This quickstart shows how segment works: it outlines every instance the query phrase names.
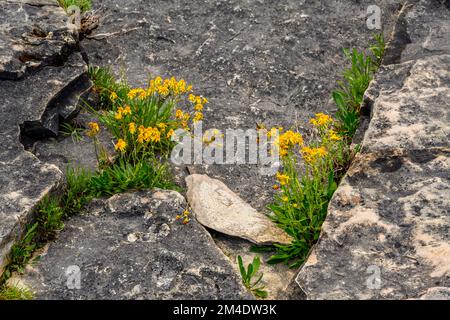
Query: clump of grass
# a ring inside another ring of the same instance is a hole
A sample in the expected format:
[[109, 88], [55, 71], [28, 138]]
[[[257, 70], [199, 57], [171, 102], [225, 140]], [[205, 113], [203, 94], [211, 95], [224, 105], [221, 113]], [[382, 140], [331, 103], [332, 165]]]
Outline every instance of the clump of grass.
[[[258, 277], [257, 274], [260, 267], [260, 257], [255, 257], [252, 262], [248, 265], [246, 269], [243, 263], [242, 257], [238, 255], [237, 259], [240, 272], [244, 286], [249, 290], [256, 296], [260, 298], [267, 298], [268, 294], [264, 287], [261, 283], [263, 276], [262, 272]], [[253, 279], [257, 277], [256, 280]]]
[[15, 286], [4, 286], [2, 289], [0, 286], [0, 301], [3, 300], [32, 300], [33, 298], [33, 293], [30, 291], [24, 288], [20, 288]]
[[106, 68], [90, 66], [88, 68], [88, 74], [94, 84], [94, 90], [98, 93], [99, 97], [99, 103], [98, 107], [104, 110], [108, 110], [112, 108], [112, 103], [110, 99], [111, 92], [118, 92], [122, 96], [126, 94], [127, 86], [126, 82], [122, 81], [117, 81], [114, 76], [110, 68]]
[[39, 203], [37, 210], [36, 216], [37, 232], [38, 237], [39, 235], [38, 243], [44, 243], [55, 238], [57, 232], [63, 229], [64, 225], [63, 221], [65, 213], [63, 209], [60, 205], [60, 198], [47, 196]]
[[351, 50], [344, 50], [344, 54], [351, 64], [351, 67], [343, 71], [343, 80], [338, 83], [339, 88], [332, 92], [332, 97], [338, 109], [336, 113], [336, 118], [340, 121], [338, 129], [345, 137], [352, 138], [359, 125], [359, 121], [360, 109], [363, 102], [364, 94], [381, 62], [384, 52], [385, 44], [382, 34], [374, 36], [375, 42], [370, 46], [371, 56], [359, 51], [355, 49]]
[[92, 1], [90, 0], [58, 0], [59, 5], [65, 9], [66, 10], [71, 6], [76, 6], [80, 8], [81, 12], [85, 12], [90, 10], [92, 7]]
[[26, 228], [25, 234], [21, 240], [13, 245], [11, 249], [10, 256], [9, 264], [2, 276], [4, 281], [0, 281], [0, 285], [2, 283], [11, 276], [13, 272], [23, 273], [25, 265], [29, 262], [33, 255], [33, 253], [38, 246], [36, 240], [38, 229], [38, 222], [30, 225]]
[[127, 190], [133, 189], [137, 190], [142, 189], [160, 188], [165, 189], [175, 189], [175, 186], [169, 177], [169, 174], [166, 165], [155, 161], [150, 162], [146, 161], [137, 162], [136, 164], [128, 163], [121, 158], [118, 163], [110, 167], [108, 167], [92, 177], [89, 186], [91, 195], [96, 196], [108, 196], [123, 192]]
[[67, 122], [68, 123], [63, 123], [60, 130], [63, 135], [71, 137], [73, 142], [78, 142], [83, 141], [83, 138], [81, 134], [84, 130], [85, 129], [81, 128], [75, 124], [74, 124]]
[[60, 200], [60, 205], [64, 213], [65, 217], [71, 216], [80, 212], [83, 208], [93, 197], [89, 187], [90, 185], [93, 174], [87, 170], [80, 168], [74, 168], [69, 166], [66, 171], [66, 185], [62, 196]]
[[[289, 131], [283, 133], [278, 130], [279, 138], [275, 142], [282, 158], [283, 170], [277, 173], [278, 184], [273, 187], [281, 192], [275, 196], [275, 202], [268, 207], [274, 212], [273, 220], [295, 240], [289, 245], [276, 245], [272, 247], [254, 248], [254, 251], [277, 251], [268, 261], [269, 265], [282, 262], [288, 264], [292, 269], [300, 266], [319, 237], [322, 225], [326, 217], [328, 205], [356, 150], [352, 150], [350, 144], [353, 136], [359, 124], [360, 108], [363, 101], [363, 96], [376, 70], [381, 63], [384, 51], [384, 41], [382, 36], [375, 36], [376, 43], [370, 47], [373, 57], [356, 50], [344, 51], [346, 56], [351, 62], [351, 68], [344, 71], [344, 80], [339, 83], [339, 89], [331, 93], [338, 108], [335, 119], [323, 113], [318, 113], [310, 122], [314, 127], [316, 138], [308, 144], [304, 143], [300, 133]], [[299, 169], [297, 158], [302, 158], [303, 169]], [[298, 145], [300, 153], [294, 152]], [[272, 132], [276, 133], [277, 129], [273, 127]]]

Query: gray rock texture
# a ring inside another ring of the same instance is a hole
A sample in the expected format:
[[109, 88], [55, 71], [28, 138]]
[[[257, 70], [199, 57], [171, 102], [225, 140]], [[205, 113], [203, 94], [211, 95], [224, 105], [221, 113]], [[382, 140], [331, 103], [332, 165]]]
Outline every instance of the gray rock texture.
[[[342, 1], [293, 1], [289, 0], [273, 1], [264, 0], [246, 1], [235, 0], [215, 1], [200, 0], [187, 3], [179, 0], [168, 2], [141, 0], [95, 0], [94, 5], [104, 18], [98, 28], [82, 42], [91, 63], [95, 65], [113, 65], [118, 74], [122, 68], [132, 85], [145, 85], [149, 73], [156, 75], [181, 77], [192, 83], [196, 91], [211, 100], [205, 109], [205, 129], [241, 129], [256, 128], [257, 123], [264, 123], [269, 127], [274, 125], [288, 128], [296, 125], [306, 130], [307, 120], [317, 112], [331, 112], [336, 108], [330, 100], [330, 93], [341, 74], [344, 61], [342, 49], [348, 47], [366, 48], [374, 31], [366, 27], [367, 9], [369, 5], [377, 5], [381, 8], [383, 25], [387, 34], [396, 16], [399, 1], [386, 0]], [[260, 168], [255, 165], [199, 165], [194, 168], [195, 172], [219, 179], [257, 210], [267, 211], [266, 207], [273, 199], [273, 176], [260, 175]]]
[[74, 48], [77, 44], [76, 38], [74, 38], [74, 30], [67, 29], [67, 16], [62, 8], [61, 9], [56, 0], [8, 0], [0, 2], [0, 79], [18, 80], [24, 77], [26, 73], [49, 65], [59, 64], [63, 63], [62, 57], [67, 56]]
[[91, 85], [86, 76], [86, 65], [80, 53], [76, 52], [78, 34], [66, 25], [67, 17], [64, 10], [60, 8], [56, 0], [9, 0], [0, 2], [0, 138], [2, 142], [0, 148], [0, 274], [7, 261], [7, 255], [13, 242], [21, 235], [23, 227], [30, 219], [34, 208], [41, 199], [59, 184], [63, 174], [56, 166], [40, 161], [32, 154], [24, 150], [22, 143], [47, 136], [55, 136], [58, 132], [60, 119], [68, 119], [78, 110], [78, 99]]
[[[367, 108], [371, 109], [371, 121], [362, 143], [362, 152], [358, 154], [346, 176], [332, 199], [319, 241], [297, 277], [297, 282], [304, 291], [309, 299], [408, 299], [432, 297], [449, 297], [443, 291], [450, 286], [450, 200], [450, 115], [449, 111], [450, 87], [450, 33], [446, 31], [450, 25], [450, 9], [437, 1], [416, 1], [402, 11], [386, 56], [385, 63], [366, 94]], [[438, 290], [434, 287], [445, 287]]]
[[292, 238], [272, 222], [269, 217], [257, 211], [235, 194], [222, 182], [216, 179], [212, 179], [206, 175], [193, 174], [186, 178], [187, 189], [187, 197], [190, 205], [197, 220], [204, 226], [225, 234], [245, 239], [258, 245], [275, 244], [291, 244]]
[[[251, 299], [252, 297], [243, 286], [240, 277], [234, 270], [226, 256], [218, 249], [208, 232], [194, 219], [186, 225], [175, 218], [188, 206], [183, 197], [177, 192], [157, 190], [120, 194], [105, 200], [95, 200], [87, 209], [88, 213], [72, 218], [61, 233], [57, 241], [51, 243], [37, 264], [28, 268], [20, 282], [35, 291], [37, 298], [48, 299]], [[71, 266], [76, 266], [80, 269], [81, 281], [80, 289], [71, 289], [67, 285], [69, 279], [66, 273]]]

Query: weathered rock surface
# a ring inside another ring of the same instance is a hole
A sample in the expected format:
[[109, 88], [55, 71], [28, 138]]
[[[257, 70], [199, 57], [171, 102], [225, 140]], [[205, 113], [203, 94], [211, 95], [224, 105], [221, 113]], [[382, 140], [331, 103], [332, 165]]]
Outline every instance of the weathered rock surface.
[[60, 8], [56, 0], [9, 0], [0, 2], [0, 138], [2, 142], [0, 148], [0, 273], [2, 273], [11, 245], [21, 235], [24, 224], [30, 221], [34, 207], [41, 199], [59, 184], [63, 174], [56, 166], [39, 161], [35, 156], [25, 150], [21, 142], [27, 143], [29, 137], [31, 142], [42, 137], [57, 134], [60, 119], [70, 118], [77, 111], [79, 98], [91, 85], [86, 76], [86, 65], [80, 53], [75, 52], [78, 35], [66, 25], [67, 18], [64, 10]]
[[319, 241], [297, 277], [297, 282], [310, 299], [396, 299], [449, 297], [434, 287], [450, 287], [450, 173], [450, 115], [448, 105], [450, 97], [450, 61], [449, 53], [450, 33], [435, 30], [446, 30], [450, 24], [450, 9], [439, 2], [417, 1], [402, 13], [393, 40], [406, 43], [403, 51], [390, 45], [387, 54], [387, 65], [383, 67], [368, 92], [366, 99], [372, 108], [371, 122], [363, 140], [362, 152], [358, 155], [330, 203], [329, 210]]
[[450, 288], [442, 287], [435, 287], [429, 289], [422, 295], [420, 297], [421, 300], [450, 300]]
[[257, 211], [249, 205], [233, 192], [222, 182], [216, 179], [212, 179], [206, 175], [193, 174], [186, 178], [187, 189], [187, 197], [190, 205], [197, 220], [203, 225], [209, 228], [225, 234], [245, 239], [259, 245], [278, 243], [281, 244], [291, 244], [292, 238], [272, 222], [269, 217]]
[[[186, 226], [174, 218], [188, 206], [183, 197], [175, 191], [154, 190], [120, 194], [105, 200], [95, 200], [87, 209], [87, 213], [73, 218], [68, 222], [56, 241], [50, 245], [37, 264], [29, 267], [20, 283], [30, 286], [38, 298], [47, 299], [246, 299], [252, 297], [242, 285], [240, 277], [233, 269], [230, 262], [216, 246], [208, 232], [194, 219]], [[81, 277], [81, 289], [69, 289], [67, 283], [74, 284], [68, 280], [66, 271], [70, 268], [79, 268]]]
[[[268, 127], [278, 125], [288, 128], [295, 125], [304, 128], [308, 120], [315, 112], [332, 111], [336, 108], [330, 100], [330, 93], [341, 74], [344, 64], [342, 49], [346, 47], [366, 48], [374, 31], [366, 27], [367, 9], [369, 5], [377, 5], [381, 8], [383, 26], [388, 33], [398, 5], [401, 1], [384, 0], [344, 1], [319, 0], [315, 1], [244, 1], [235, 0], [215, 1], [167, 2], [142, 0], [130, 0], [125, 3], [120, 0], [95, 0], [94, 5], [105, 17], [98, 29], [82, 42], [91, 63], [95, 65], [113, 65], [117, 73], [122, 67], [132, 85], [143, 85], [147, 82], [148, 74], [181, 77], [192, 83], [197, 93], [205, 95], [210, 100], [205, 109], [205, 129], [242, 129], [255, 128], [257, 123], [265, 123]], [[273, 200], [273, 176], [260, 175], [260, 168], [255, 165], [197, 165], [195, 171], [221, 180], [253, 207], [261, 212], [267, 211], [266, 206]]]
[[[62, 133], [56, 138], [49, 138], [35, 143], [34, 154], [42, 161], [56, 165], [61, 171], [65, 172], [67, 166], [82, 168], [95, 172], [98, 168], [98, 162], [96, 150], [92, 138], [88, 137], [85, 129], [89, 128], [88, 123], [92, 121], [99, 123], [97, 118], [93, 115], [87, 112], [81, 112], [73, 121], [81, 130], [78, 137]], [[112, 134], [100, 124], [100, 131], [97, 137], [99, 141], [111, 157], [115, 154], [114, 147], [114, 140]]]
[[59, 65], [63, 64], [64, 58], [72, 52], [77, 44], [76, 37], [76, 31], [67, 28], [67, 22], [68, 18], [65, 12], [59, 5], [56, 0], [7, 0], [0, 3], [0, 80], [17, 80], [23, 77], [27, 72], [50, 65]]

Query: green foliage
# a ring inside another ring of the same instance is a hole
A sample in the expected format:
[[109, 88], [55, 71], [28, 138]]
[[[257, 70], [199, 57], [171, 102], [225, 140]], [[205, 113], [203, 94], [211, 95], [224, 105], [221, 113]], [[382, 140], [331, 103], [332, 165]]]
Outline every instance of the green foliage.
[[108, 110], [112, 109], [113, 105], [110, 99], [111, 92], [117, 92], [115, 93], [126, 95], [128, 87], [125, 81], [117, 82], [110, 68], [106, 68], [90, 66], [88, 68], [88, 74], [93, 82], [95, 87], [96, 92], [99, 94], [99, 105], [100, 109], [104, 110]]
[[379, 67], [381, 64], [384, 56], [386, 44], [385, 43], [384, 37], [382, 33], [378, 34], [374, 34], [374, 40], [375, 42], [370, 46], [370, 50], [375, 58], [376, 63], [376, 67]]
[[274, 203], [268, 207], [274, 212], [272, 219], [294, 239], [290, 245], [275, 245], [270, 247], [252, 248], [261, 251], [275, 251], [274, 255], [268, 260], [268, 264], [285, 263], [292, 268], [298, 268], [305, 260], [311, 248], [318, 240], [322, 225], [326, 217], [328, 205], [355, 152], [359, 151], [359, 145], [352, 151], [350, 145], [353, 136], [359, 125], [360, 109], [363, 102], [363, 97], [376, 70], [381, 63], [384, 52], [384, 40], [382, 35], [377, 35], [375, 39], [375, 43], [370, 47], [373, 57], [356, 50], [344, 50], [345, 55], [351, 63], [351, 67], [343, 72], [344, 81], [339, 82], [339, 89], [333, 92], [332, 96], [338, 108], [336, 115], [337, 121], [322, 113], [316, 114], [316, 118], [309, 121], [314, 125], [319, 141], [313, 142], [308, 146], [303, 146], [301, 153], [304, 161], [304, 167], [300, 172], [296, 156], [291, 152], [282, 158], [283, 168], [283, 173], [276, 176], [280, 182], [281, 193], [275, 197]]
[[32, 257], [34, 251], [37, 247], [37, 243], [35, 241], [38, 229], [38, 224], [37, 222], [29, 226], [28, 226], [24, 236], [19, 242], [14, 244], [11, 249], [10, 256], [10, 263], [6, 269], [3, 276], [9, 278], [12, 272], [18, 271], [16, 272], [22, 273], [26, 264], [27, 264]]
[[326, 216], [328, 203], [337, 187], [337, 184], [334, 178], [334, 170], [331, 157], [326, 158], [315, 166], [306, 170], [300, 175], [297, 169], [297, 162], [293, 156], [283, 158], [284, 174], [289, 177], [285, 185], [281, 186], [282, 190], [281, 194], [276, 196], [275, 203], [269, 206], [274, 214], [273, 220], [294, 239], [293, 243], [289, 245], [275, 245], [277, 253], [268, 260], [269, 265], [282, 262], [290, 265], [290, 269], [299, 267], [308, 253], [310, 248], [317, 240], [319, 236], [322, 224]]
[[175, 185], [167, 177], [169, 176], [166, 165], [159, 163], [155, 160], [150, 162], [150, 160], [137, 162], [136, 164], [129, 163], [122, 159], [120, 159], [117, 164], [106, 168], [97, 174], [93, 176], [90, 182], [90, 191], [93, 196], [107, 196], [133, 189], [161, 188], [166, 189], [174, 189]]
[[36, 214], [36, 219], [38, 226], [37, 230], [37, 234], [41, 237], [37, 242], [44, 242], [53, 239], [58, 231], [62, 230], [64, 227], [63, 219], [64, 217], [64, 212], [60, 205], [60, 201], [59, 198], [47, 196], [39, 203]]
[[385, 45], [383, 35], [374, 35], [375, 43], [370, 46], [373, 57], [357, 50], [344, 50], [345, 57], [350, 61], [351, 67], [343, 71], [343, 80], [338, 83], [338, 89], [332, 92], [332, 97], [338, 109], [336, 113], [336, 117], [340, 122], [338, 128], [340, 132], [348, 138], [352, 138], [359, 125], [359, 119], [360, 109], [363, 102], [364, 94], [374, 74], [381, 62], [384, 52]]
[[73, 124], [69, 123], [63, 123], [61, 126], [61, 133], [66, 136], [71, 136], [73, 143], [83, 141], [83, 138], [81, 134], [84, 130], [83, 128], [80, 128]]
[[32, 292], [28, 290], [23, 288], [19, 288], [15, 286], [2, 286], [4, 287], [0, 287], [0, 301], [3, 300], [32, 300], [33, 296]]
[[76, 6], [80, 8], [81, 12], [85, 12], [90, 10], [92, 7], [92, 1], [90, 0], [58, 0], [59, 3], [61, 7], [62, 7], [66, 10], [71, 6]]
[[[237, 259], [239, 268], [243, 283], [247, 289], [249, 289], [256, 296], [260, 298], [267, 298], [268, 294], [264, 287], [261, 283], [263, 276], [262, 272], [259, 276], [256, 275], [259, 270], [260, 266], [260, 261], [259, 257], [254, 257], [253, 262], [248, 265], [247, 270], [245, 267], [241, 256], [238, 256]], [[253, 277], [258, 277], [254, 282]]]
[[61, 205], [64, 211], [65, 216], [71, 216], [81, 211], [84, 206], [92, 199], [92, 195], [89, 188], [92, 179], [92, 175], [89, 171], [82, 168], [73, 168], [69, 166], [66, 172], [66, 186], [61, 199]]

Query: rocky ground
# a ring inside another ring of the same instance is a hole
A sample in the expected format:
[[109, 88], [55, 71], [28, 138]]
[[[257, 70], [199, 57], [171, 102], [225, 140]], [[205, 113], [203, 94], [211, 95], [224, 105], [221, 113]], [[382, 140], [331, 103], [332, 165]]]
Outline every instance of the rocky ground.
[[[144, 85], [149, 74], [184, 78], [211, 101], [205, 111], [205, 127], [219, 129], [254, 128], [259, 124], [303, 127], [315, 112], [334, 112], [330, 94], [343, 69], [342, 47], [366, 48], [372, 33], [366, 26], [366, 10], [374, 1], [199, 1], [183, 2], [96, 0], [93, 7], [101, 18], [98, 28], [83, 37], [66, 25], [66, 15], [54, 0], [8, 0], [0, 3], [0, 138], [0, 274], [12, 244], [19, 238], [37, 203], [63, 182], [65, 166], [69, 162], [95, 169], [95, 155], [88, 141], [78, 142], [59, 133], [60, 122], [74, 118], [86, 123], [88, 115], [80, 112], [80, 98], [89, 99], [90, 82], [86, 75], [87, 65], [112, 66], [117, 74], [123, 71], [132, 85]], [[410, 1], [410, 6], [401, 6], [402, 1], [375, 1], [382, 11], [384, 32], [391, 40], [383, 66], [366, 94], [365, 112], [370, 123], [362, 141], [363, 148], [332, 200], [320, 241], [300, 272], [282, 266], [263, 266], [270, 298], [389, 298], [448, 297], [450, 256], [449, 241], [449, 119], [450, 11], [448, 1]], [[49, 244], [37, 265], [30, 266], [19, 282], [32, 288], [39, 298], [50, 299], [151, 299], [172, 298], [205, 299], [245, 299], [253, 297], [241, 284], [235, 257], [241, 254], [248, 263], [254, 255], [248, 249], [253, 243], [284, 242], [288, 236], [273, 227], [263, 214], [272, 197], [273, 177], [261, 175], [258, 166], [200, 165], [175, 168], [180, 182], [190, 173], [206, 174], [213, 179], [195, 175], [188, 178], [187, 199], [199, 216], [185, 227], [173, 218], [188, 205], [183, 195], [168, 191], [149, 191], [125, 194], [95, 201], [88, 206], [87, 214], [70, 219], [56, 241]], [[67, 287], [67, 269], [77, 265], [81, 272], [81, 289], [74, 290]], [[368, 286], [369, 267], [381, 270], [381, 285]], [[246, 219], [232, 224], [238, 211], [246, 213]], [[220, 219], [230, 205], [234, 207], [229, 219]]]

